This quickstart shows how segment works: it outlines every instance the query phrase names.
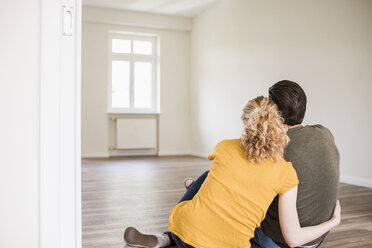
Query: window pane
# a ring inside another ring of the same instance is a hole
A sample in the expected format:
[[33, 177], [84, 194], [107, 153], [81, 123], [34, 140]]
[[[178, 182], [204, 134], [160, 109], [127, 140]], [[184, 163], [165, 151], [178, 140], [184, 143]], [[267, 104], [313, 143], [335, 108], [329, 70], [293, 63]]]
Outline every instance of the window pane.
[[135, 62], [134, 65], [134, 102], [135, 108], [151, 108], [152, 98], [152, 63], [146, 62]]
[[138, 54], [151, 55], [152, 53], [152, 42], [150, 41], [146, 41], [134, 40], [133, 43], [133, 53]]
[[131, 53], [131, 42], [130, 40], [116, 39], [112, 39], [112, 52], [115, 53]]
[[127, 61], [112, 61], [112, 108], [129, 108], [130, 100], [130, 63]]

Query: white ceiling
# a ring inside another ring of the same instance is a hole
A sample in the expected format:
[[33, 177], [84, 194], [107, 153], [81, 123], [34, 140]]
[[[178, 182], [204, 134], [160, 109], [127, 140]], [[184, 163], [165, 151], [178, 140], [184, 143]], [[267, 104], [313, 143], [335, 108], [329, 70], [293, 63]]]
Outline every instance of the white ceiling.
[[193, 17], [199, 14], [219, 0], [83, 0], [84, 5], [110, 8], [128, 10], [145, 12], [186, 17]]

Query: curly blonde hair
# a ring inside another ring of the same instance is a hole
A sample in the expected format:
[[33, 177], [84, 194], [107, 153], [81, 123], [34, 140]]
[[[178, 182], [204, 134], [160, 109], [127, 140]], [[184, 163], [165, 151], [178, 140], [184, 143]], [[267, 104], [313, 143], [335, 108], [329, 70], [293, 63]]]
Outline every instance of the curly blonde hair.
[[258, 163], [268, 159], [278, 162], [283, 156], [284, 148], [289, 143], [289, 138], [287, 135], [287, 127], [283, 124], [284, 121], [280, 114], [276, 105], [269, 99], [260, 95], [254, 99], [250, 100], [243, 110], [243, 113], [241, 118], [244, 124], [244, 129], [240, 141], [245, 153], [246, 158], [251, 162]]

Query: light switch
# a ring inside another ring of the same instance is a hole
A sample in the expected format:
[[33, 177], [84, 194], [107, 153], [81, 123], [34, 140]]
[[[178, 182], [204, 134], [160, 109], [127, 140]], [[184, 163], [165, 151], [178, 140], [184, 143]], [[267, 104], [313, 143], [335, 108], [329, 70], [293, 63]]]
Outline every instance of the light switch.
[[73, 7], [63, 6], [63, 12], [62, 16], [63, 20], [62, 23], [63, 35], [66, 36], [72, 36], [73, 32]]

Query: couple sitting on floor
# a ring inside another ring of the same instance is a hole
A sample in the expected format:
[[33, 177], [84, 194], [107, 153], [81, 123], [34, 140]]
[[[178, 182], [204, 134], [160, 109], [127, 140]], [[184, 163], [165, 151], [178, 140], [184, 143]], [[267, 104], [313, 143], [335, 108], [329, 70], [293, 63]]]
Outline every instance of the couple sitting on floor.
[[217, 144], [213, 152], [208, 158], [213, 161], [210, 169], [195, 181], [187, 182], [189, 187], [181, 200], [171, 212], [169, 219], [169, 232], [157, 235], [143, 234], [129, 226], [124, 233], [124, 238], [129, 245], [140, 247], [164, 247], [176, 244], [178, 248], [220, 248], [241, 248], [250, 247], [252, 241], [261, 247], [318, 247], [325, 237], [329, 230], [340, 223], [340, 206], [337, 199], [339, 178], [339, 154], [332, 135], [328, 129], [320, 125], [308, 126], [301, 126], [306, 108], [306, 96], [302, 88], [296, 83], [285, 80], [274, 84], [269, 90], [269, 98], [259, 97], [249, 101], [243, 110], [242, 118], [244, 129], [240, 139], [224, 140]]

